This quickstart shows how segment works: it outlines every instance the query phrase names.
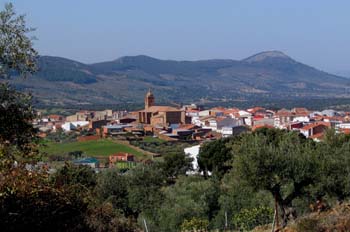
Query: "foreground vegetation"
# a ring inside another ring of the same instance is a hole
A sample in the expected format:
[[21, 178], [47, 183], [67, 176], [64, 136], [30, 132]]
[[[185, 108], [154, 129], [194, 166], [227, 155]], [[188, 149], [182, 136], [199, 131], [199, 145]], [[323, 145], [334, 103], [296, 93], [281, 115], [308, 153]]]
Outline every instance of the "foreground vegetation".
[[[38, 230], [51, 229], [50, 219], [67, 223], [56, 228], [67, 230], [68, 225], [76, 231], [135, 231], [145, 229], [145, 223], [150, 231], [192, 231], [200, 229], [204, 231], [225, 229], [249, 231], [260, 225], [271, 224], [273, 220], [274, 210], [278, 209], [279, 227], [301, 228], [317, 222], [304, 220], [307, 214], [317, 211], [321, 213], [331, 207], [338, 207], [348, 200], [350, 195], [349, 177], [350, 172], [347, 168], [350, 164], [350, 137], [329, 131], [324, 142], [316, 143], [301, 136], [297, 133], [273, 129], [263, 129], [231, 138], [209, 142], [202, 146], [199, 156], [200, 168], [205, 175], [186, 176], [186, 172], [191, 170], [190, 161], [183, 153], [174, 153], [164, 156], [163, 161], [140, 165], [124, 173], [115, 168], [97, 174], [87, 167], [67, 165], [57, 170], [55, 174], [46, 174], [43, 169], [29, 171], [23, 167], [9, 167], [2, 172], [5, 178], [1, 183], [1, 210], [2, 226], [10, 231], [30, 225], [35, 222]], [[24, 158], [28, 155], [24, 152], [20, 152]], [[3, 155], [9, 150], [3, 148]], [[15, 223], [22, 219], [22, 224]], [[34, 212], [29, 215], [23, 212]], [[9, 216], [8, 212], [17, 216]], [[317, 202], [322, 202], [320, 208]], [[48, 214], [52, 211], [58, 214]], [[50, 215], [45, 217], [40, 214]]]

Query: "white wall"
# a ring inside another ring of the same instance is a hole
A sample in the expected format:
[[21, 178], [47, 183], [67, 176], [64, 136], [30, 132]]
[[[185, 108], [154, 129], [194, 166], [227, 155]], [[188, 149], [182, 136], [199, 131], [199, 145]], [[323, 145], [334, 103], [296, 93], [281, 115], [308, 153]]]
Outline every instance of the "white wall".
[[80, 127], [84, 126], [89, 125], [89, 122], [87, 121], [75, 121], [73, 122], [67, 122], [62, 125], [62, 128], [64, 131], [68, 131], [76, 129], [78, 127]]
[[184, 149], [184, 151], [187, 156], [191, 158], [193, 158], [192, 165], [194, 171], [191, 171], [186, 174], [194, 174], [198, 173], [198, 168], [199, 170], [197, 157], [199, 153], [200, 145], [196, 145], [196, 146], [189, 147]]

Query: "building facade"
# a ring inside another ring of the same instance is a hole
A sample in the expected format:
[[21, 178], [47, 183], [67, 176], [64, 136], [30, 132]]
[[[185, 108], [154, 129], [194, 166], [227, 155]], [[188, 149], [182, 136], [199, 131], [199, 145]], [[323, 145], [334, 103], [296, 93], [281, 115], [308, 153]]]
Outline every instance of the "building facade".
[[156, 106], [155, 103], [155, 98], [152, 92], [149, 90], [146, 95], [145, 98], [145, 109], [142, 110], [138, 112], [138, 117], [139, 123], [148, 124], [156, 126], [166, 126], [170, 124], [185, 124], [185, 111], [182, 110], [174, 107], [168, 106]]

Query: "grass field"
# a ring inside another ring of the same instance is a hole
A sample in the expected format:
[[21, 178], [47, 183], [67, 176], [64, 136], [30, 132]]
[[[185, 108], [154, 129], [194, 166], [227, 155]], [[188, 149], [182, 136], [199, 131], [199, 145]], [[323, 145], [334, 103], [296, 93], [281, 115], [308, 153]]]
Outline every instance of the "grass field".
[[130, 147], [130, 146], [113, 141], [105, 139], [101, 139], [101, 140], [81, 142], [59, 143], [50, 142], [46, 143], [46, 146], [41, 149], [42, 152], [46, 152], [50, 155], [56, 154], [62, 154], [67, 153], [73, 151], [82, 151], [88, 156], [92, 156], [97, 157], [106, 156], [120, 152], [125, 152], [133, 154], [139, 158], [145, 157], [145, 154]]

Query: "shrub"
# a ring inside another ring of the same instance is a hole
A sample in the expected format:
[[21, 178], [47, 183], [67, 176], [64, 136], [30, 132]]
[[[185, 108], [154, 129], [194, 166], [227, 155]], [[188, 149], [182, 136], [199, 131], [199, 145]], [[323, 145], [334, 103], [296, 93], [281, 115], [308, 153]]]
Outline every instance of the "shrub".
[[208, 231], [209, 221], [205, 219], [193, 218], [189, 220], [186, 219], [182, 224], [181, 227], [181, 231], [192, 232], [203, 232]]
[[257, 207], [259, 208], [246, 209], [242, 209], [239, 214], [233, 216], [233, 225], [238, 229], [246, 231], [247, 230], [251, 230], [257, 226], [271, 223], [273, 219], [273, 209], [272, 209], [268, 207]]

